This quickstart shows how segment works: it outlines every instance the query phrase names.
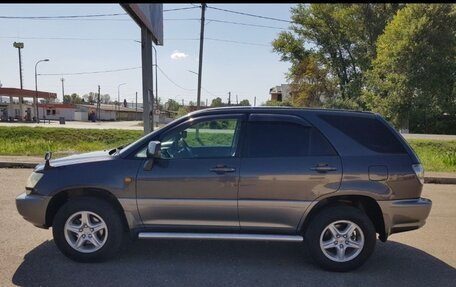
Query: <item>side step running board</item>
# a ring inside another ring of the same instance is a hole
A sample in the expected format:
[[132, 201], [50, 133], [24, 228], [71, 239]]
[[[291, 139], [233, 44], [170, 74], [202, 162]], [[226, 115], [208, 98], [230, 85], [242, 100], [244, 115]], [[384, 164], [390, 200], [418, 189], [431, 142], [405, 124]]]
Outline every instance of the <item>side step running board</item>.
[[271, 234], [273, 235], [261, 234], [235, 234], [227, 233], [229, 234], [215, 233], [184, 233], [162, 232], [141, 232], [137, 235], [139, 239], [200, 239], [223, 240], [251, 240], [274, 241], [291, 241], [298, 242], [303, 241], [303, 237], [299, 235], [279, 235]]

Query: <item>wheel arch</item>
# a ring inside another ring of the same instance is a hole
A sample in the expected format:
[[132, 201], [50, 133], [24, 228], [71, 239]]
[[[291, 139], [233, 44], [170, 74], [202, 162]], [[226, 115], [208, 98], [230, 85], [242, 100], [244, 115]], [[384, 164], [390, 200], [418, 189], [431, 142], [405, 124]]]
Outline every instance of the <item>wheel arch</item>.
[[306, 216], [302, 224], [299, 229], [302, 234], [306, 233], [307, 228], [314, 217], [318, 215], [318, 213], [327, 208], [335, 206], [344, 205], [354, 207], [364, 212], [372, 222], [374, 226], [376, 231], [379, 235], [379, 239], [384, 242], [386, 241], [388, 236], [385, 230], [385, 225], [381, 209], [376, 200], [368, 196], [358, 195], [341, 195], [339, 196], [335, 196], [323, 199], [313, 206]]
[[49, 227], [53, 225], [54, 218], [58, 211], [66, 202], [72, 198], [85, 196], [92, 197], [104, 200], [111, 204], [119, 214], [121, 218], [122, 224], [125, 230], [128, 231], [128, 223], [125, 215], [124, 210], [117, 198], [110, 192], [106, 190], [97, 188], [74, 188], [61, 191], [53, 196], [48, 205], [46, 210], [45, 221], [46, 226]]

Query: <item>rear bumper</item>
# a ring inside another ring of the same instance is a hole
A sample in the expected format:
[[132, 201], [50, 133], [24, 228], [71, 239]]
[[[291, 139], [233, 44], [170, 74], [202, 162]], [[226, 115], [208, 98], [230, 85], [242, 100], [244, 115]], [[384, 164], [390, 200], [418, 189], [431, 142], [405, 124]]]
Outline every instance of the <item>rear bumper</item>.
[[18, 211], [24, 218], [26, 220], [30, 222], [34, 225], [38, 227], [45, 228], [49, 228], [46, 225], [46, 212], [48, 204], [50, 200], [50, 197], [44, 196], [35, 195], [23, 193], [16, 198], [16, 206]]
[[425, 198], [419, 198], [415, 199], [400, 200], [388, 201], [377, 201], [382, 211], [385, 227], [386, 236], [396, 233], [417, 229], [423, 226], [426, 222], [426, 220], [429, 215], [432, 205], [432, 201]]

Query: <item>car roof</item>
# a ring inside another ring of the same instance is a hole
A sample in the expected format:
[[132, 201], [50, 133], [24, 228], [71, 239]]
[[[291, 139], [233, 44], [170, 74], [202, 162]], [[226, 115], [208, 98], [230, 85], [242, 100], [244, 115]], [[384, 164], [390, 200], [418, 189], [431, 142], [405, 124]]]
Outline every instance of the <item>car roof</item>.
[[219, 114], [223, 113], [256, 112], [281, 113], [285, 112], [293, 114], [300, 113], [326, 113], [342, 115], [354, 115], [354, 114], [367, 116], [367, 114], [371, 116], [375, 114], [371, 112], [340, 109], [334, 109], [312, 108], [306, 108], [284, 107], [277, 107], [263, 106], [259, 107], [243, 106], [231, 106], [227, 107], [208, 108], [200, 110], [195, 111], [188, 114], [189, 116]]

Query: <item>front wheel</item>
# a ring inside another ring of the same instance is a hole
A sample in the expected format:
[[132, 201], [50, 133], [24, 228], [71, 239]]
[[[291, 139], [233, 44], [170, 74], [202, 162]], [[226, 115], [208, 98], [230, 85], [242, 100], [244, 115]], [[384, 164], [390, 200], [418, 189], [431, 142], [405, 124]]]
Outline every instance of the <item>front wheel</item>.
[[53, 227], [53, 234], [55, 243], [61, 252], [74, 261], [83, 262], [93, 262], [106, 260], [116, 254], [121, 247], [125, 234], [123, 230], [121, 218], [115, 208], [107, 202], [97, 198], [85, 197], [71, 199], [61, 207], [54, 218]]
[[310, 224], [305, 236], [305, 241], [311, 255], [318, 264], [325, 269], [333, 271], [349, 271], [357, 268], [363, 264], [371, 255], [375, 247], [376, 240], [375, 229], [370, 219], [361, 211], [355, 208], [347, 206], [337, 206], [335, 207], [330, 207], [318, 213]]

